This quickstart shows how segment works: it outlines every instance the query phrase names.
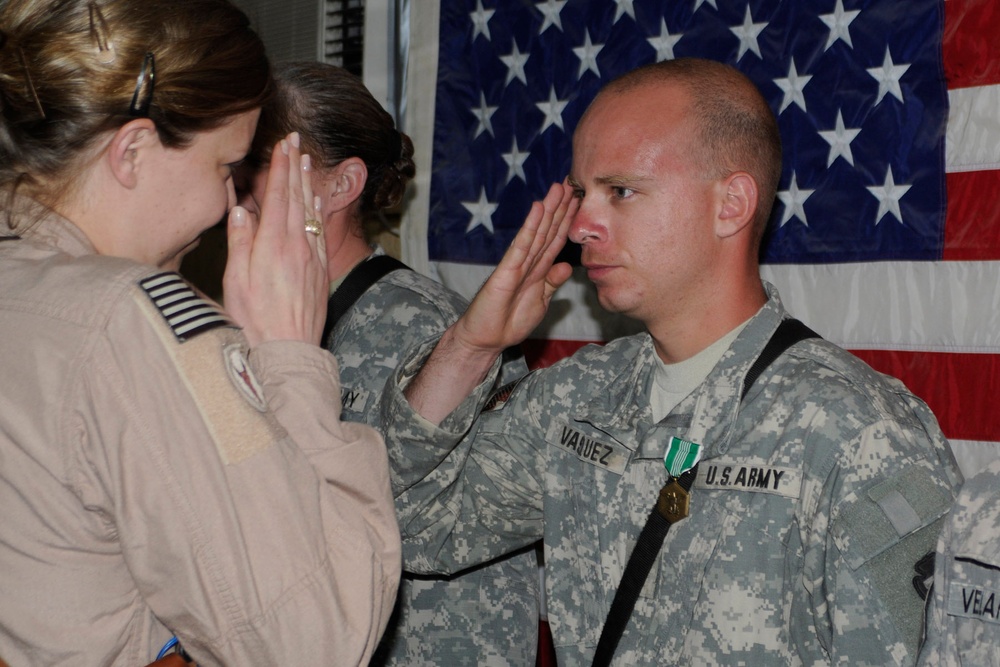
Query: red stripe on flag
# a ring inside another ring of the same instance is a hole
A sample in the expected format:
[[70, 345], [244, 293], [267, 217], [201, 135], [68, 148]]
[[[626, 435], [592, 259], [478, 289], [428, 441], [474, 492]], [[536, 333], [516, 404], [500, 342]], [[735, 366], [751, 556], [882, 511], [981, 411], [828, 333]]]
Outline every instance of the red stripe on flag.
[[1000, 192], [1000, 170], [982, 170], [950, 173], [946, 175], [947, 207], [943, 260], [1000, 260], [1000, 207], [992, 193]]
[[997, 37], [1000, 33], [1000, 4], [994, 0], [949, 0], [943, 3], [945, 8], [945, 24], [942, 43], [945, 74], [949, 88], [960, 88], [1000, 83], [1000, 42]]
[[877, 370], [901, 379], [913, 393], [925, 400], [936, 416], [946, 436], [954, 439], [988, 441], [1000, 441], [1000, 418], [996, 409], [996, 397], [1000, 391], [1000, 355], [959, 353], [909, 352], [883, 350], [851, 350], [860, 358]]
[[[901, 379], [912, 392], [924, 400], [935, 414], [946, 436], [953, 439], [987, 441], [1000, 441], [1000, 415], [995, 404], [1000, 391], [1000, 355], [982, 354], [915, 352], [880, 350], [851, 350], [855, 354], [878, 371]], [[546, 367], [573, 353], [588, 343], [579, 341], [530, 339], [521, 344], [530, 368]]]

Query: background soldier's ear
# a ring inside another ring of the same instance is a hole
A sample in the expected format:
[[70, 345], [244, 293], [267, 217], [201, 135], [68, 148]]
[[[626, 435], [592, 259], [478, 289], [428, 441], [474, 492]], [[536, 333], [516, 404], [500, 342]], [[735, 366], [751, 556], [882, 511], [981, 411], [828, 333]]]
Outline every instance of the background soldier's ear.
[[323, 180], [322, 185], [323, 208], [325, 212], [339, 211], [352, 205], [362, 196], [367, 180], [367, 168], [363, 160], [357, 157], [351, 157], [344, 160], [335, 167], [331, 171]]

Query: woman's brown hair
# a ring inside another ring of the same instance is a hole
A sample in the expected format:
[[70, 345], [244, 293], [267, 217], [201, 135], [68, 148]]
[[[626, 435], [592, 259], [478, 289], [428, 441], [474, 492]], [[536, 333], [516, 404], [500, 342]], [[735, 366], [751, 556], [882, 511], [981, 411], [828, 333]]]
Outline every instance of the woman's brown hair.
[[290, 62], [275, 66], [276, 94], [264, 108], [252, 153], [259, 164], [266, 162], [276, 141], [292, 131], [301, 132], [304, 152], [310, 155], [318, 169], [330, 169], [348, 157], [358, 157], [365, 163], [368, 174], [357, 212], [359, 220], [400, 203], [407, 183], [414, 176], [413, 146], [409, 137], [396, 129], [393, 118], [376, 100], [358, 77], [339, 67], [315, 62]]
[[225, 0], [8, 0], [0, 4], [0, 185], [23, 184], [55, 196], [99, 137], [138, 116], [147, 116], [155, 123], [161, 142], [170, 147], [183, 147], [195, 134], [218, 127], [237, 114], [263, 106], [273, 88], [264, 46], [243, 12]]

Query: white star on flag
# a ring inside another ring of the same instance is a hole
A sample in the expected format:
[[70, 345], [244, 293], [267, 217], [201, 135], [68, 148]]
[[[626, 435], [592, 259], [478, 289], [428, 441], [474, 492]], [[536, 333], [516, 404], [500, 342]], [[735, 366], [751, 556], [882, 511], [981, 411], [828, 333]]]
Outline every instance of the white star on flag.
[[567, 3], [568, 0], [546, 0], [545, 2], [536, 4], [535, 7], [543, 14], [544, 18], [543, 22], [539, 30], [539, 36], [550, 26], [556, 26], [561, 32], [563, 29], [561, 22], [560, 14], [563, 8]]
[[861, 128], [851, 129], [847, 129], [844, 124], [842, 114], [840, 108], [838, 110], [835, 127], [833, 131], [819, 131], [819, 135], [830, 145], [827, 167], [831, 166], [838, 157], [843, 157], [853, 168], [854, 164], [853, 154], [851, 148], [851, 144], [861, 131]]
[[617, 23], [620, 18], [626, 14], [635, 20], [634, 0], [615, 0], [616, 6], [616, 13], [612, 24]]
[[800, 190], [797, 184], [797, 177], [793, 170], [789, 189], [778, 193], [778, 197], [785, 207], [778, 227], [784, 226], [793, 216], [799, 218], [804, 225], [808, 226], [807, 220], [803, 205], [806, 200], [811, 196], [814, 190]]
[[717, 0], [695, 0], [694, 8], [693, 11], [697, 11], [700, 6], [706, 2], [710, 5], [717, 10], [718, 8], [717, 4]]
[[878, 225], [886, 213], [891, 213], [901, 223], [903, 223], [899, 202], [901, 199], [911, 187], [910, 185], [901, 185], [897, 186], [894, 181], [891, 166], [887, 170], [886, 180], [883, 186], [868, 186], [867, 190], [879, 200], [879, 208], [876, 217], [875, 224]]
[[745, 53], [749, 50], [753, 51], [758, 58], [762, 57], [759, 45], [757, 39], [759, 34], [767, 27], [767, 23], [753, 23], [749, 6], [749, 4], [746, 9], [745, 18], [743, 24], [739, 26], [730, 27], [730, 31], [734, 33], [740, 40], [739, 51], [736, 60], [739, 61]]
[[661, 18], [661, 30], [659, 36], [647, 38], [648, 43], [656, 50], [657, 56], [656, 62], [660, 62], [673, 59], [674, 55], [673, 48], [683, 36], [682, 32], [672, 36], [668, 30], [665, 20]]
[[461, 202], [462, 206], [473, 215], [466, 229], [467, 234], [477, 227], [482, 226], [492, 234], [494, 231], [492, 220], [492, 216], [498, 207], [497, 204], [489, 202], [485, 192], [485, 188], [481, 188], [481, 193], [478, 201], [474, 202]]
[[842, 0], [837, 0], [833, 13], [820, 15], [819, 18], [829, 27], [830, 31], [824, 51], [829, 49], [838, 39], [843, 40], [853, 50], [853, 46], [849, 29], [851, 22], [860, 14], [860, 10], [844, 11]]
[[499, 106], [488, 106], [486, 102], [484, 93], [480, 91], [480, 106], [470, 110], [477, 118], [479, 122], [473, 138], [477, 138], [483, 131], [488, 131], [491, 136], [495, 136], [491, 121], [491, 117], [497, 110]]
[[523, 164], [530, 155], [530, 152], [521, 152], [519, 148], [515, 137], [513, 141], [511, 151], [501, 155], [508, 166], [508, 171], [505, 183], [509, 183], [515, 176], [519, 178], [527, 184], [527, 179], [523, 168]]
[[580, 64], [577, 77], [578, 81], [586, 71], [592, 71], [599, 79], [601, 75], [596, 59], [604, 45], [600, 44], [596, 45], [592, 43], [590, 38], [589, 29], [585, 30], [585, 40], [583, 46], [573, 48], [574, 53], [580, 60]]
[[807, 111], [803, 91], [803, 89], [813, 77], [809, 75], [800, 76], [797, 72], [794, 59], [792, 59], [789, 71], [787, 78], [779, 78], [774, 80], [776, 85], [785, 93], [779, 111], [779, 115], [789, 106], [793, 103], [800, 107], [803, 111]]
[[530, 55], [530, 53], [521, 54], [515, 40], [511, 53], [505, 56], [500, 56], [500, 59], [508, 69], [505, 86], [509, 84], [515, 77], [527, 86], [527, 78], [524, 70], [524, 66]]
[[482, 7], [482, 0], [477, 0], [477, 6], [475, 11], [469, 15], [473, 23], [473, 34], [472, 39], [475, 40], [477, 36], [481, 34], [485, 36], [488, 41], [491, 40], [491, 36], [488, 23], [496, 11], [492, 9], [487, 10]]
[[866, 71], [879, 82], [879, 89], [877, 98], [873, 106], [878, 105], [887, 93], [891, 93], [895, 97], [901, 102], [905, 102], [900, 85], [900, 79], [909, 68], [909, 65], [895, 65], [891, 57], [890, 52], [887, 46], [882, 66], [874, 68], [868, 68]]
[[553, 125], [557, 126], [561, 130], [565, 131], [562, 118], [562, 113], [564, 109], [568, 104], [568, 100], [563, 101], [558, 99], [554, 90], [554, 87], [550, 87], [550, 93], [548, 101], [536, 103], [536, 107], [546, 115], [542, 126], [538, 133], [541, 134], [549, 127]]

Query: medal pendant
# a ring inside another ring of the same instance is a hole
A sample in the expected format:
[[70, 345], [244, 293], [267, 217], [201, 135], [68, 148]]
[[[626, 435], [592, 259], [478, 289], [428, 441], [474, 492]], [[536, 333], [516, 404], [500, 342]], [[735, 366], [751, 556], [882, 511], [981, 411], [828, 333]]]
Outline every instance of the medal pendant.
[[690, 498], [689, 493], [674, 479], [663, 487], [660, 491], [657, 503], [657, 509], [661, 516], [670, 522], [675, 523], [688, 516], [689, 512]]

